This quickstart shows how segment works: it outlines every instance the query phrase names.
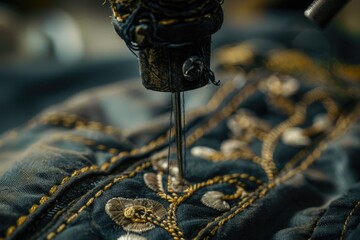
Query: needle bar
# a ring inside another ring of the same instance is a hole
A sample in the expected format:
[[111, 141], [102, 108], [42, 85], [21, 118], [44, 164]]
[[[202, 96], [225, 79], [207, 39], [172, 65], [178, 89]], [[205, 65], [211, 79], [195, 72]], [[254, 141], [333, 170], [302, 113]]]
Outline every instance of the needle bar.
[[182, 97], [180, 92], [174, 92], [173, 94], [172, 92], [173, 103], [173, 107], [175, 122], [176, 138], [177, 156], [177, 160], [179, 172], [179, 182], [183, 182], [184, 177], [183, 160], [183, 134], [182, 119], [181, 115], [183, 111], [182, 98], [181, 100]]

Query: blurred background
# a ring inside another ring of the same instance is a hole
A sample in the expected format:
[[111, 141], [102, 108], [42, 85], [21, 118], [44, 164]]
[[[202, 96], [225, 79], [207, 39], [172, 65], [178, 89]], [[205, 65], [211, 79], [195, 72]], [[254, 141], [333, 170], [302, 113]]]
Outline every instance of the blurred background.
[[[109, 83], [139, 77], [137, 61], [114, 31], [111, 22], [111, 11], [107, 0], [26, 0], [3, 0], [0, 4], [0, 133], [22, 124], [47, 107], [61, 102], [80, 91]], [[354, 64], [360, 64], [360, 0], [352, 0], [323, 32], [303, 16], [304, 11], [311, 1], [277, 0], [226, 0], [224, 4], [225, 18], [224, 27], [214, 37], [213, 49], [224, 45], [254, 39], [265, 39], [271, 41], [273, 45], [290, 48], [301, 49], [312, 56], [326, 60], [335, 59]], [[138, 80], [139, 88], [143, 87]]]

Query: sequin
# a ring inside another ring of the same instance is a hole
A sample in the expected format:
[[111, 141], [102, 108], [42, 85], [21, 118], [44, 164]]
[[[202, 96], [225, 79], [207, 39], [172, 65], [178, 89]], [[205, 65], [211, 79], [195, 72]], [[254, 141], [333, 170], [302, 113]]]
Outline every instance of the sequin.
[[147, 187], [148, 187], [155, 192], [164, 192], [164, 190], [162, 180], [163, 175], [161, 174], [150, 173], [146, 173], [145, 175], [144, 173], [144, 181]]
[[211, 158], [213, 155], [218, 153], [217, 151], [213, 149], [208, 147], [198, 146], [197, 147], [193, 147], [191, 150], [191, 154], [195, 157], [197, 157], [207, 159]]
[[173, 177], [172, 176], [171, 181], [170, 187], [172, 191], [180, 193], [181, 192], [185, 192], [188, 187], [188, 183], [185, 181], [183, 180], [181, 183], [177, 177]]
[[176, 161], [170, 161], [170, 165], [167, 158], [164, 158], [157, 161], [153, 161], [153, 166], [154, 170], [162, 172], [169, 172], [171, 176], [178, 176], [179, 172], [179, 170]]
[[205, 193], [201, 199], [201, 202], [208, 207], [212, 208], [219, 211], [227, 211], [230, 209], [230, 205], [225, 201], [221, 199], [224, 197], [224, 194], [220, 192], [216, 191], [208, 191], [210, 192]]
[[117, 198], [113, 198], [108, 201], [105, 207], [105, 211], [112, 220], [119, 225], [126, 231], [130, 232], [141, 233], [155, 228], [155, 225], [148, 221], [143, 220], [150, 213], [156, 216], [157, 218], [162, 219], [166, 216], [166, 210], [163, 205], [153, 200], [147, 199], [135, 199]]
[[231, 139], [223, 141], [220, 148], [222, 153], [227, 154], [232, 153], [238, 151], [249, 151], [249, 149], [246, 143], [242, 141], [233, 139]]
[[332, 123], [328, 116], [325, 114], [319, 114], [314, 117], [314, 123], [313, 125], [316, 129], [324, 131], [332, 126]]

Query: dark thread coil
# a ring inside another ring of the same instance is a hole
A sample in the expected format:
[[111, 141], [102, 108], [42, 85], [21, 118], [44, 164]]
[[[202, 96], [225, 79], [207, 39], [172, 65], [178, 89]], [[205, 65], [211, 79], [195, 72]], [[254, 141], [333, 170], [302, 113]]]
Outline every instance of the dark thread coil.
[[[197, 40], [211, 35], [219, 30], [223, 21], [223, 14], [221, 6], [222, 1], [218, 0], [199, 0], [187, 1], [182, 0], [174, 1], [156, 1], [152, 0], [142, 1], [130, 1], [126, 7], [121, 7], [122, 2], [113, 0], [112, 5], [114, 16], [113, 21], [115, 29], [118, 34], [125, 42], [130, 49], [134, 51], [142, 50], [151, 47], [173, 47], [185, 45]], [[146, 40], [141, 43], [137, 42], [136, 31], [138, 25], [146, 25], [148, 33]], [[126, 16], [120, 22], [117, 16]]]
[[[211, 42], [211, 35], [219, 30], [223, 22], [222, 0], [111, 0], [114, 16], [113, 21], [115, 29], [118, 34], [125, 42], [132, 52], [138, 51], [140, 64], [142, 82], [147, 89], [164, 92], [179, 92], [186, 91], [202, 87], [210, 83], [217, 85], [219, 84], [210, 68]], [[195, 66], [186, 66], [190, 59], [196, 59], [198, 60], [189, 62]], [[186, 67], [189, 67], [190, 71], [186, 72]], [[184, 64], [186, 74], [184, 74]]]

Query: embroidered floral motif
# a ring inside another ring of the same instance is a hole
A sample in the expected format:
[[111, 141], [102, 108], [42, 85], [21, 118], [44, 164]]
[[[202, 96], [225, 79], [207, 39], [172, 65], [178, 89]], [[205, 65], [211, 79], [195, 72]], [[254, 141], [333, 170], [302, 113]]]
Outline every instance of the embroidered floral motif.
[[148, 173], [144, 174], [144, 181], [147, 186], [148, 187], [155, 192], [165, 192], [162, 181], [163, 175], [162, 173], [157, 174], [153, 173]]
[[[159, 193], [164, 193], [165, 191], [163, 180], [164, 176], [162, 172], [160, 172], [156, 174], [154, 173], [148, 173], [144, 174], [144, 181], [147, 187], [148, 187], [155, 192]], [[168, 191], [181, 193], [179, 192], [184, 192], [188, 186], [189, 185], [185, 182], [180, 182], [178, 179], [177, 175], [175, 176], [171, 174], [167, 178], [168, 183], [167, 185]]]
[[166, 209], [159, 203], [153, 200], [147, 199], [135, 199], [117, 198], [113, 198], [107, 202], [105, 208], [106, 212], [111, 219], [119, 225], [125, 230], [130, 232], [141, 233], [155, 228], [155, 226], [150, 219], [154, 219], [157, 221], [164, 219], [166, 215]]
[[201, 199], [201, 202], [205, 205], [211, 208], [215, 209], [219, 211], [226, 211], [230, 209], [230, 204], [225, 201], [221, 199], [224, 197], [224, 194], [220, 192], [216, 191], [210, 191], [206, 193], [205, 193]]

